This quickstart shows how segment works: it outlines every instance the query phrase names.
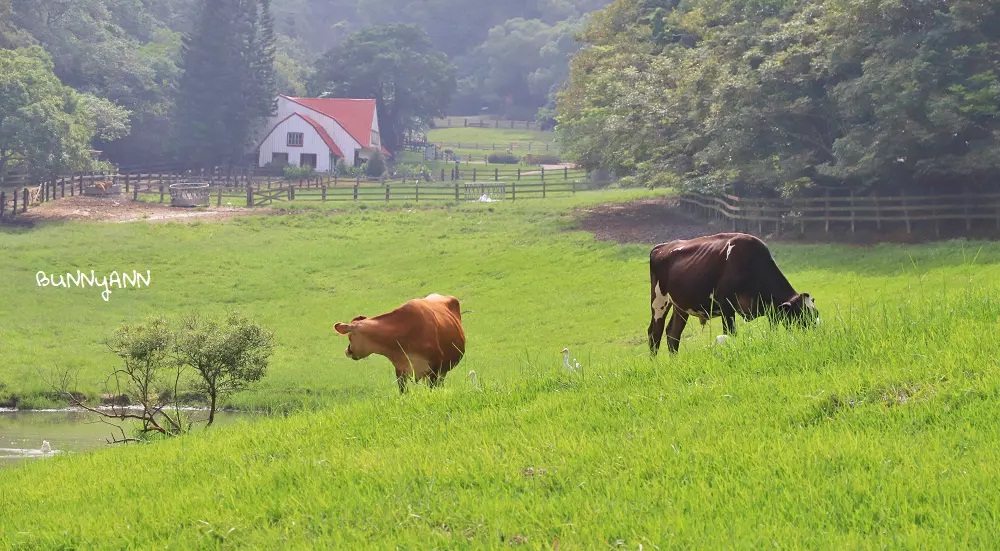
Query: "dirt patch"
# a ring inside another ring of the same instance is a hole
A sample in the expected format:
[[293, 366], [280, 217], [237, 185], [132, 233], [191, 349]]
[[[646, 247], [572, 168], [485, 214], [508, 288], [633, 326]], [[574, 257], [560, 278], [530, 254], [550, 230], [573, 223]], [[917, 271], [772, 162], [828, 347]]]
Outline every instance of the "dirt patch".
[[[595, 234], [596, 239], [623, 243], [655, 244], [734, 230], [728, 221], [706, 220], [682, 211], [676, 198], [656, 198], [617, 204], [606, 204], [582, 209], [578, 228]], [[763, 236], [753, 229], [738, 230], [758, 236], [768, 242], [828, 244], [832, 243], [864, 247], [882, 243], [914, 244], [958, 238], [971, 239], [1000, 240], [1000, 233], [994, 226], [968, 229], [963, 222], [947, 223], [943, 222], [937, 227], [915, 227], [908, 234], [902, 226], [879, 230], [858, 228], [857, 232], [850, 232], [850, 226], [843, 223], [831, 225], [830, 232], [823, 229], [800, 234], [794, 231], [777, 234], [768, 232], [767, 225]]]
[[49, 221], [133, 222], [137, 221], [154, 222], [163, 222], [174, 221], [183, 222], [224, 220], [234, 217], [273, 213], [272, 209], [251, 209], [228, 206], [215, 207], [177, 208], [165, 204], [147, 203], [139, 201], [133, 201], [125, 197], [97, 197], [79, 196], [65, 198], [30, 207], [24, 215], [19, 214], [15, 220], [19, 223], [30, 223]]
[[686, 239], [726, 231], [721, 225], [696, 218], [682, 211], [676, 198], [659, 198], [639, 200], [627, 203], [599, 205], [582, 209], [579, 228], [594, 234], [597, 239], [622, 243], [656, 244], [677, 239]]

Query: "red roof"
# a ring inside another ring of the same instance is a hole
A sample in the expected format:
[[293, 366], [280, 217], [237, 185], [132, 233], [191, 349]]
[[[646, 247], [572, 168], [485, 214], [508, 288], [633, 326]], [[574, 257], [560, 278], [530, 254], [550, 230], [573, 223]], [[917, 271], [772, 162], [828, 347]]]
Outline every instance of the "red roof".
[[318, 98], [304, 98], [283, 96], [294, 102], [334, 119], [363, 147], [368, 147], [371, 142], [371, 130], [376, 111], [376, 99]]
[[317, 133], [331, 152], [336, 156], [340, 158], [345, 158], [343, 153], [332, 139], [328, 133], [319, 123], [307, 116], [299, 113], [293, 113], [277, 123], [271, 130], [260, 142], [262, 144], [278, 128], [286, 121], [293, 117], [299, 117], [309, 124]]

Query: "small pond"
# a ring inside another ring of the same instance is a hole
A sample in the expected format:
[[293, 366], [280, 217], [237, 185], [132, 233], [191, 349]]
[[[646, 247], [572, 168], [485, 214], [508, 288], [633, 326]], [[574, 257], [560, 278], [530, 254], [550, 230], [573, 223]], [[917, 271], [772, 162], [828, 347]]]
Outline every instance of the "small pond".
[[[107, 442], [114, 435], [120, 438], [122, 433], [112, 426], [102, 422], [98, 416], [89, 412], [73, 410], [0, 410], [0, 467], [26, 460], [41, 459], [58, 454], [84, 452], [110, 446]], [[251, 414], [225, 411], [216, 413], [214, 426], [225, 425], [253, 415]], [[207, 419], [207, 411], [188, 411], [194, 419]], [[43, 441], [48, 441], [51, 451], [46, 453], [43, 449]], [[202, 430], [205, 423], [195, 423], [195, 430]], [[109, 419], [113, 423], [120, 424], [117, 420]], [[130, 435], [126, 426], [126, 434]]]

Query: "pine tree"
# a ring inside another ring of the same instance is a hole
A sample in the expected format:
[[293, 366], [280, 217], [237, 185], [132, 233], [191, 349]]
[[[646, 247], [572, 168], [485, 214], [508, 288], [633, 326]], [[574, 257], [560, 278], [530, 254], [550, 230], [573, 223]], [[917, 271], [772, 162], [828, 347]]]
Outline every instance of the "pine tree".
[[192, 167], [239, 164], [254, 137], [253, 133], [263, 119], [273, 113], [276, 89], [274, 67], [274, 32], [269, 0], [203, 0], [202, 9], [194, 30], [184, 41], [183, 58], [183, 73], [179, 92], [177, 151], [181, 162]]

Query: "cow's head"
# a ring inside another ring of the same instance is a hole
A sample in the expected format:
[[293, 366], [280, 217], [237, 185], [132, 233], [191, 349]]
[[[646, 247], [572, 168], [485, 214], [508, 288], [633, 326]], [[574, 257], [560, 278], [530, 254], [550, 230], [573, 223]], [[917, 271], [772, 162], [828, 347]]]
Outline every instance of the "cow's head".
[[337, 333], [348, 336], [349, 343], [345, 351], [346, 356], [355, 360], [359, 360], [364, 358], [375, 352], [375, 347], [374, 343], [370, 337], [366, 335], [365, 324], [366, 316], [356, 316], [349, 324], [341, 323], [335, 323], [334, 328]]
[[814, 301], [808, 293], [800, 293], [793, 296], [792, 298], [778, 306], [778, 312], [782, 315], [783, 319], [795, 322], [803, 326], [814, 326], [819, 318], [819, 314]]

